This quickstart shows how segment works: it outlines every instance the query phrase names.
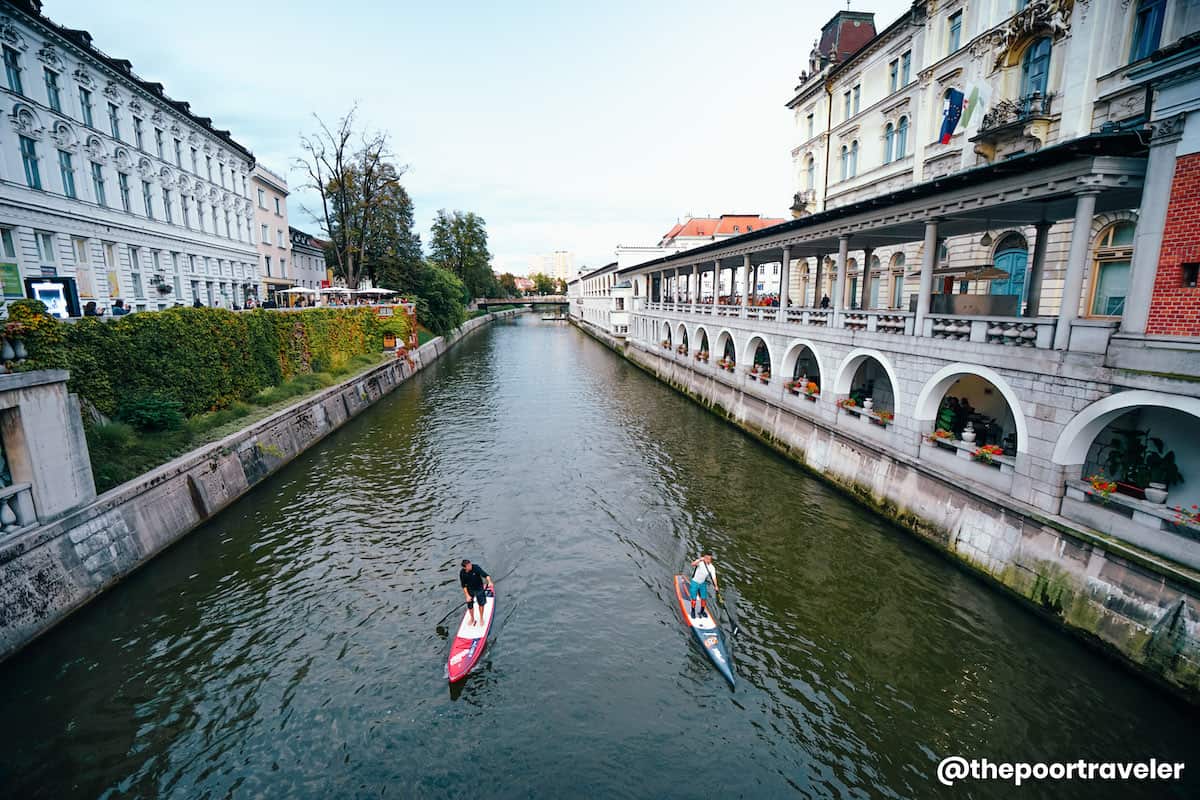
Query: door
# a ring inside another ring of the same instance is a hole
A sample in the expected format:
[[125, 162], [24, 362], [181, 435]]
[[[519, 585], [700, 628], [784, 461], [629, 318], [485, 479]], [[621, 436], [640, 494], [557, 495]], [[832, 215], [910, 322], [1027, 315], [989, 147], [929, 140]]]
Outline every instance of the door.
[[997, 253], [994, 264], [997, 269], [1008, 273], [1008, 277], [991, 281], [990, 295], [1015, 295], [1019, 297], [1023, 294], [1027, 261], [1027, 251], [1023, 248], [1007, 250]]

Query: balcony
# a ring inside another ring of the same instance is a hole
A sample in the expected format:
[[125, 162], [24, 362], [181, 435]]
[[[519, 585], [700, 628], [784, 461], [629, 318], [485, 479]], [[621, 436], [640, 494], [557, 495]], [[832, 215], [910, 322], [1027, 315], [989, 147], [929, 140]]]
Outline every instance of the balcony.
[[1046, 143], [1052, 119], [1051, 109], [1054, 95], [1039, 92], [1035, 92], [1013, 100], [1001, 100], [983, 116], [977, 135], [971, 138], [976, 153], [989, 162], [995, 161], [997, 157], [1019, 152], [1030, 152], [1038, 150]]

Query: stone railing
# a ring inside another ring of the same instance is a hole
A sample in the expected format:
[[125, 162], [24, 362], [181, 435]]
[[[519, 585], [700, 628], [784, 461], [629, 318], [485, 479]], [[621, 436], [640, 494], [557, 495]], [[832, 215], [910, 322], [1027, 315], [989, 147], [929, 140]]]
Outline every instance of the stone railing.
[[924, 335], [936, 339], [945, 339], [1041, 349], [1049, 349], [1053, 344], [1056, 320], [1049, 318], [989, 317], [961, 315], [937, 315], [926, 317]]
[[778, 309], [771, 307], [748, 307], [746, 310], [746, 318], [757, 320], [776, 320], [778, 313]]
[[1156, 504], [1114, 492], [1105, 497], [1098, 495], [1089, 482], [1082, 480], [1070, 480], [1065, 483], [1066, 495], [1063, 500], [1062, 515], [1112, 536], [1196, 569], [1200, 569], [1200, 527], [1189, 521], [1169, 504]]
[[832, 313], [829, 309], [811, 308], [788, 308], [785, 317], [788, 323], [820, 327], [828, 327], [832, 318]]
[[28, 483], [18, 483], [0, 489], [0, 536], [5, 536], [16, 533], [36, 523], [37, 518], [33, 501], [32, 485]]

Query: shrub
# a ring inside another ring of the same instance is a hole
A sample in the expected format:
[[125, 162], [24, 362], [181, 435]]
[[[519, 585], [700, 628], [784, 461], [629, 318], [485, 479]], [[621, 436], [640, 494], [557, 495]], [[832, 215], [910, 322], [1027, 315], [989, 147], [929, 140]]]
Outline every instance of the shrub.
[[124, 399], [119, 407], [117, 416], [121, 420], [142, 431], [155, 431], [178, 430], [185, 424], [180, 403], [156, 394], [151, 394]]

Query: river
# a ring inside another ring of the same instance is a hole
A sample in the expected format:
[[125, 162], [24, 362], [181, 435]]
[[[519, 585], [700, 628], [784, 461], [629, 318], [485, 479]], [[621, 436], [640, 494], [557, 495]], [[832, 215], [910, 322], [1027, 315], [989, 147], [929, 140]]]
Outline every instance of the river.
[[[1010, 797], [1007, 783], [937, 784], [935, 764], [949, 754], [1003, 761], [1186, 759], [1196, 754], [1197, 714], [653, 379], [573, 328], [527, 316], [483, 330], [1, 668], [0, 797], [698, 797]], [[713, 551], [722, 581], [739, 590], [742, 634], [733, 644], [740, 684], [732, 691], [679, 624], [670, 577], [703, 548]], [[437, 621], [461, 602], [456, 569], [467, 556], [498, 578], [497, 618], [485, 657], [459, 691], [451, 692], [443, 675], [449, 643]], [[1196, 797], [1200, 775], [1185, 772], [1183, 784], [1044, 783], [1023, 787], [1020, 797]]]

